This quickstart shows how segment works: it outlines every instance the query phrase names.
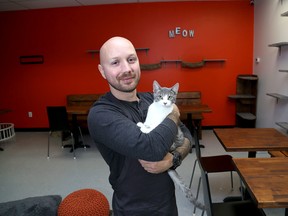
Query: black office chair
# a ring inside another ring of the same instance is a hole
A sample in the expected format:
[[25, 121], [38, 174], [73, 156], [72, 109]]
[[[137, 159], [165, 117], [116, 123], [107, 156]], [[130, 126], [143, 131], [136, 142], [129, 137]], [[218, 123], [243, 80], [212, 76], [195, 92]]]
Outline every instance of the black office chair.
[[47, 157], [49, 160], [50, 154], [50, 137], [52, 134], [52, 132], [60, 131], [61, 133], [62, 148], [66, 147], [63, 144], [63, 138], [64, 134], [68, 134], [71, 136], [72, 140], [72, 148], [74, 159], [76, 159], [74, 145], [75, 141], [74, 140], [74, 136], [72, 131], [70, 128], [69, 124], [67, 111], [65, 106], [48, 106], [47, 109], [48, 119], [49, 123], [49, 127], [48, 144], [48, 150]]
[[244, 200], [225, 202], [213, 203], [212, 201], [211, 194], [208, 177], [208, 172], [204, 169], [206, 169], [206, 165], [204, 161], [201, 157], [200, 148], [199, 142], [197, 138], [197, 133], [194, 133], [195, 139], [195, 147], [197, 156], [200, 156], [198, 159], [199, 166], [201, 171], [201, 177], [203, 188], [204, 204], [205, 202], [206, 212], [207, 216], [225, 216], [223, 215], [232, 216], [264, 216], [266, 215], [262, 209], [258, 209], [256, 205], [254, 204], [252, 200]]

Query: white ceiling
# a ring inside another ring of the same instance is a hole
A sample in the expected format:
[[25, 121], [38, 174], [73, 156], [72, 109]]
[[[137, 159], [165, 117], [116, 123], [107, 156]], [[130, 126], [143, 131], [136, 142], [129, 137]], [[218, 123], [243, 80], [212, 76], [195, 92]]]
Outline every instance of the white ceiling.
[[29, 10], [34, 9], [55, 8], [63, 7], [84, 6], [92, 5], [107, 4], [134, 3], [155, 2], [167, 2], [188, 1], [245, 1], [250, 2], [250, 0], [0, 0], [0, 11], [10, 11]]

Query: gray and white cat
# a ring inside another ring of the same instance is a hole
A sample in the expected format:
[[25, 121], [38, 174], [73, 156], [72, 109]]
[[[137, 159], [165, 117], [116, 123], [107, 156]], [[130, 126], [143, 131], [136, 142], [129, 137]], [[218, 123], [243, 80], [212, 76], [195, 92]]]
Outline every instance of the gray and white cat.
[[[161, 87], [157, 81], [153, 81], [153, 86], [154, 102], [149, 106], [147, 116], [144, 123], [140, 122], [137, 123], [137, 126], [140, 127], [140, 128], [143, 133], [148, 133], [154, 129], [156, 127], [171, 113], [173, 109], [173, 105], [176, 101], [178, 91], [179, 87], [179, 83], [177, 83], [172, 87], [171, 88], [165, 87]], [[183, 144], [184, 138], [183, 133], [180, 128], [179, 126], [178, 128], [178, 132], [175, 140], [170, 150], [172, 151]]]
[[[176, 101], [177, 95], [179, 88], [179, 83], [176, 83], [172, 88], [165, 87], [161, 87], [157, 81], [153, 81], [153, 91], [154, 99], [153, 103], [149, 106], [147, 115], [144, 123], [138, 121], [137, 125], [143, 133], [148, 133], [158, 126], [173, 110], [173, 105]], [[197, 201], [193, 194], [191, 190], [185, 183], [176, 171], [177, 170], [168, 170], [169, 175], [176, 185], [180, 186], [179, 187], [188, 199], [191, 202], [197, 207], [203, 210], [205, 209], [205, 206], [201, 203]], [[178, 126], [178, 133], [173, 144], [170, 149], [172, 151], [183, 144], [184, 140], [184, 136], [182, 131]]]

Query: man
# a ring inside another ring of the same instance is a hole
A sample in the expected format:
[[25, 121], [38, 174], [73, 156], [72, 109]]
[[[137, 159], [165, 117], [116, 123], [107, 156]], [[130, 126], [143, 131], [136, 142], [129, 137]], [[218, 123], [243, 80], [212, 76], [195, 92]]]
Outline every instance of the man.
[[[113, 212], [115, 216], [177, 216], [178, 214], [176, 203], [174, 184], [166, 171], [171, 167], [176, 168], [189, 152], [192, 138], [190, 132], [179, 120], [179, 110], [175, 104], [173, 110], [161, 124], [148, 134], [142, 133], [136, 124], [138, 121], [144, 122], [148, 110], [148, 106], [153, 102], [153, 95], [150, 93], [138, 93], [136, 88], [140, 79], [141, 73], [139, 61], [133, 44], [127, 39], [120, 37], [113, 37], [104, 43], [100, 50], [100, 62], [98, 68], [103, 78], [107, 80], [110, 88], [110, 91], [98, 100], [90, 110], [88, 118], [88, 125], [90, 134], [110, 169], [109, 181], [114, 191], [112, 203]], [[177, 127], [180, 125], [185, 137], [183, 145], [171, 154], [169, 150], [177, 133]]]

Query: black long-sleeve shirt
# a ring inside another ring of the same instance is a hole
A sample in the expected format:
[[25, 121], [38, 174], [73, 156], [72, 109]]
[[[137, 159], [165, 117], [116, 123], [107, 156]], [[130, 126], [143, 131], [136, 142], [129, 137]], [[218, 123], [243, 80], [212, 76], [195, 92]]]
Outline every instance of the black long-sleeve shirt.
[[[152, 174], [145, 171], [137, 160], [140, 159], [151, 161], [160, 161], [168, 153], [177, 133], [177, 126], [171, 119], [167, 118], [157, 127], [154, 130], [147, 134], [141, 132], [140, 128], [136, 125], [139, 121], [144, 122], [146, 117], [149, 105], [153, 102], [153, 96], [149, 93], [138, 93], [139, 102], [133, 102], [121, 101], [116, 98], [109, 92], [98, 100], [91, 109], [88, 116], [88, 125], [90, 134], [96, 144], [104, 159], [110, 168], [110, 175], [109, 180], [114, 190], [113, 203], [114, 215], [145, 215], [155, 212], [154, 215], [178, 215], [173, 213], [166, 214], [169, 212], [177, 212], [175, 200], [175, 192], [174, 185], [167, 172], [159, 174]], [[181, 128], [185, 135], [191, 142], [192, 138], [187, 128], [182, 123]], [[159, 214], [155, 213], [159, 210]]]

